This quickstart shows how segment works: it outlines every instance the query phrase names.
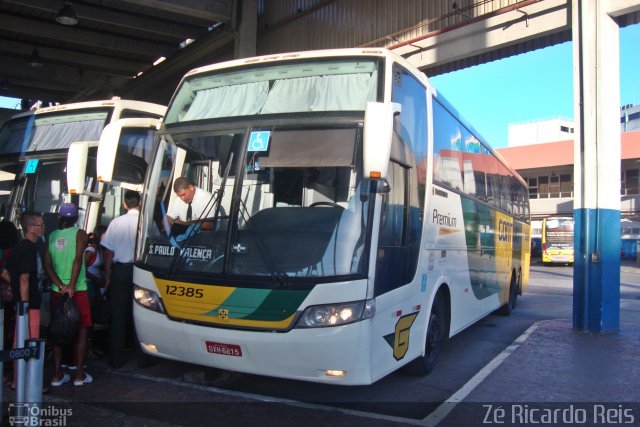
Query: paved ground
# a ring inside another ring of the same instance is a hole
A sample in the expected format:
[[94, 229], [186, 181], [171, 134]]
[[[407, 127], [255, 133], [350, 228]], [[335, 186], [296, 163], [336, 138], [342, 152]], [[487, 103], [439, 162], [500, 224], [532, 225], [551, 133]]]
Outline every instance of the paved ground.
[[[144, 426], [203, 425], [251, 426], [265, 423], [280, 426], [355, 426], [362, 425], [379, 426], [424, 425], [455, 426], [492, 424], [501, 425], [561, 425], [572, 424], [606, 426], [621, 424], [640, 426], [640, 299], [631, 294], [621, 302], [621, 332], [614, 334], [594, 334], [574, 330], [568, 319], [538, 321], [441, 404], [432, 404], [429, 415], [421, 419], [378, 415], [345, 408], [304, 404], [288, 400], [217, 389], [206, 384], [226, 379], [208, 377], [212, 371], [190, 370], [163, 362], [164, 377], [155, 374], [156, 367], [141, 371], [132, 366], [114, 372], [102, 361], [92, 361], [91, 371], [100, 381], [100, 394], [76, 387], [65, 386], [44, 397], [43, 407], [51, 412], [42, 417], [50, 423], [57, 420], [60, 425], [85, 426]], [[624, 262], [621, 269], [630, 287], [640, 281], [640, 267], [631, 262]], [[564, 268], [548, 270], [566, 283], [571, 283]], [[5, 396], [11, 401], [11, 391], [5, 386]], [[140, 383], [149, 393], [140, 395]], [[6, 417], [3, 425], [10, 425]]]

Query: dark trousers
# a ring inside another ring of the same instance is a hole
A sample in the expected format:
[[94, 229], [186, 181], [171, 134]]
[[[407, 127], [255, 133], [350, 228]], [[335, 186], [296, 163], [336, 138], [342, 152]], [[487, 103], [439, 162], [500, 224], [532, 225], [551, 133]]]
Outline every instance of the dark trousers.
[[111, 278], [109, 288], [111, 303], [111, 323], [109, 333], [109, 348], [110, 358], [109, 363], [115, 367], [121, 367], [124, 363], [124, 351], [127, 335], [132, 336], [133, 326], [132, 311], [133, 289], [133, 264], [114, 264], [112, 270]]
[[111, 294], [111, 321], [109, 337], [110, 365], [114, 367], [120, 367], [124, 365], [124, 349], [127, 343], [131, 343], [134, 347], [137, 362], [139, 367], [148, 366], [152, 358], [142, 351], [136, 335], [133, 319], [133, 264], [114, 264], [112, 271], [111, 280], [109, 287]]

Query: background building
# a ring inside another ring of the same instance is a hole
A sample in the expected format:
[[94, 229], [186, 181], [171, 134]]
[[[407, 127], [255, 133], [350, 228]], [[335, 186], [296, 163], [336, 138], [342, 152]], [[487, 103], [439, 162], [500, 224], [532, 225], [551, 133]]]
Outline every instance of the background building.
[[[573, 216], [573, 200], [574, 178], [573, 174], [574, 152], [572, 135], [563, 140], [547, 141], [547, 137], [555, 133], [559, 135], [573, 133], [572, 123], [557, 119], [532, 123], [517, 124], [509, 127], [509, 147], [497, 150], [522, 177], [528, 183], [532, 224], [532, 237], [540, 237], [542, 218], [554, 215]], [[621, 208], [623, 249], [627, 257], [636, 257], [636, 241], [640, 239], [640, 106], [626, 106], [621, 109], [621, 125], [634, 131], [622, 131], [621, 136]], [[524, 146], [518, 142], [525, 140], [532, 142]], [[511, 135], [519, 139], [512, 144]], [[527, 132], [533, 133], [524, 137]], [[572, 131], [565, 131], [564, 127]]]
[[574, 128], [573, 120], [561, 118], [556, 118], [552, 119], [514, 124], [509, 124], [508, 129], [508, 146], [512, 147], [542, 143], [567, 140], [573, 138]]
[[621, 108], [621, 131], [624, 132], [640, 130], [640, 105], [633, 106], [631, 105], [626, 105]]

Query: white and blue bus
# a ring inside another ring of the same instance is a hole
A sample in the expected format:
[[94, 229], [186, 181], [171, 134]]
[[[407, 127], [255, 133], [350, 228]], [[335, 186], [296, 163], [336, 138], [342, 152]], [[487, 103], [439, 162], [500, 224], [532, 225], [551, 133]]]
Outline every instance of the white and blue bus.
[[[428, 82], [426, 76], [401, 57], [383, 49], [348, 49], [281, 54], [236, 60], [195, 69], [186, 74], [173, 97], [159, 133], [156, 151], [146, 178], [134, 275], [134, 320], [143, 350], [156, 356], [245, 373], [345, 385], [370, 384], [401, 367], [425, 376], [433, 369], [442, 342], [497, 309], [508, 315], [528, 282], [530, 251], [530, 219], [527, 184], [459, 116]], [[208, 210], [189, 227], [169, 228], [164, 218], [177, 199], [171, 186], [181, 175], [211, 194]]]
[[[156, 127], [166, 110], [166, 106], [114, 97], [108, 100], [83, 102], [38, 108], [17, 114], [7, 121], [0, 130], [0, 216], [19, 224], [21, 212], [31, 210], [43, 213], [48, 232], [57, 229], [57, 210], [61, 203], [72, 201], [79, 205], [79, 225], [92, 232], [96, 224], [108, 224], [111, 219], [121, 213], [123, 188], [141, 189], [155, 139]], [[117, 126], [120, 139], [106, 138], [110, 142], [101, 148], [104, 153], [101, 165], [97, 158], [103, 130], [108, 126]], [[99, 167], [107, 171], [104, 175], [108, 180], [100, 182], [98, 172]]]

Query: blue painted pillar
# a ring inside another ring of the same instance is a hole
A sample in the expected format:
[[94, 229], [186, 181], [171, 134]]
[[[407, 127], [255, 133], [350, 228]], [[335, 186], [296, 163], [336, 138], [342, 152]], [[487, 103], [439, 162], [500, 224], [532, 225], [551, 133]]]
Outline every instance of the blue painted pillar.
[[573, 325], [576, 329], [594, 332], [615, 332], [619, 330], [620, 302], [620, 185], [621, 145], [619, 111], [620, 107], [619, 60], [619, 29], [615, 22], [607, 13], [608, 0], [572, 0], [572, 18], [575, 134], [574, 139], [574, 190], [575, 254], [573, 288]]

